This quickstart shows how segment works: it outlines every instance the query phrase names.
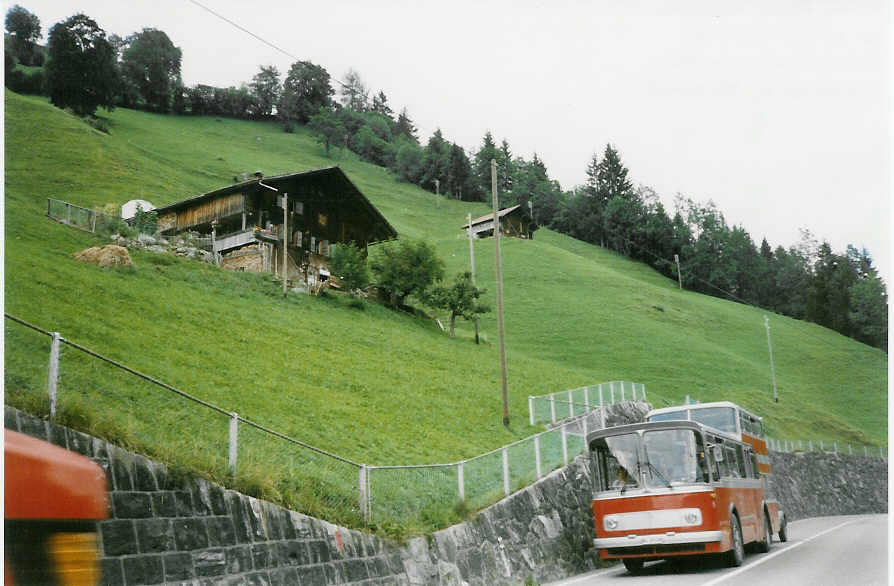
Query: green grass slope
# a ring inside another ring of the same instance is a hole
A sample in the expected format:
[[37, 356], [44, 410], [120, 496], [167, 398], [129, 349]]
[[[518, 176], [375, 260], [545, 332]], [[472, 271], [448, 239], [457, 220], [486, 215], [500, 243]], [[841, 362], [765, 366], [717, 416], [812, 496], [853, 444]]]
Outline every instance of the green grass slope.
[[[502, 240], [511, 427], [501, 426], [500, 381], [495, 314], [487, 314], [481, 324], [487, 343], [475, 346], [469, 324], [459, 323], [457, 339], [451, 340], [434, 324], [369, 304], [358, 310], [340, 296], [327, 299], [293, 295], [284, 300], [270, 277], [225, 271], [200, 263], [137, 252], [134, 270], [105, 270], [75, 262], [69, 255], [100, 242], [98, 237], [57, 224], [45, 217], [47, 196], [90, 208], [140, 198], [162, 205], [229, 184], [236, 173], [262, 170], [268, 175], [339, 164], [402, 236], [425, 237], [436, 245], [451, 274], [469, 267], [468, 241], [460, 228], [468, 214], [486, 214], [487, 206], [440, 199], [344, 152], [326, 159], [322, 148], [302, 129], [287, 135], [276, 124], [158, 115], [120, 109], [109, 113], [111, 135], [103, 134], [40, 99], [6, 93], [5, 310], [275, 430], [359, 462], [382, 465], [445, 462], [473, 456], [540, 430], [527, 424], [527, 397], [610, 380], [645, 382], [652, 403], [679, 402], [688, 394], [703, 401], [730, 399], [762, 415], [772, 435], [884, 444], [887, 436], [887, 355], [818, 326], [770, 314], [780, 403], [773, 404], [763, 311], [686, 291], [647, 267], [543, 228], [532, 241]], [[186, 402], [87, 359], [75, 350], [63, 351], [60, 408], [68, 422], [226, 481], [226, 418], [203, 413]], [[35, 411], [43, 410], [48, 340], [6, 320], [6, 402]], [[328, 512], [327, 489], [305, 490], [283, 462], [274, 465], [248, 450], [240, 453], [241, 480], [267, 496], [308, 511]], [[475, 242], [476, 273], [494, 307], [494, 241]]]

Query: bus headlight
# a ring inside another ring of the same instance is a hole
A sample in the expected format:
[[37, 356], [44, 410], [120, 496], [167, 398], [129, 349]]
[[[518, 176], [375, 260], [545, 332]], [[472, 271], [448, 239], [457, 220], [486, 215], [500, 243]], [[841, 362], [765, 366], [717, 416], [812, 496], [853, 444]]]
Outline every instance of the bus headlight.
[[618, 521], [616, 517], [612, 516], [606, 516], [604, 519], [604, 526], [606, 530], [611, 531], [617, 529], [618, 525]]

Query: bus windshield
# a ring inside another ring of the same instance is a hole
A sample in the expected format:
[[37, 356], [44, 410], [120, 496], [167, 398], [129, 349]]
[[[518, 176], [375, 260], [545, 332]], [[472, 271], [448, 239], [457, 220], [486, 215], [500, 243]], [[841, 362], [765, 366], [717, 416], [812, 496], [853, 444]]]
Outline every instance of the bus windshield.
[[631, 433], [605, 437], [594, 442], [592, 455], [598, 471], [598, 490], [619, 490], [623, 493], [632, 488], [670, 488], [677, 485], [708, 481], [706, 460], [701, 435], [690, 429], [666, 429], [637, 433]]
[[681, 429], [675, 430], [665, 430], [649, 431], [643, 434], [643, 456], [647, 463], [644, 467], [645, 485], [652, 488], [697, 482], [707, 482], [705, 457], [701, 437], [692, 430]]
[[692, 420], [725, 432], [738, 433], [736, 411], [733, 407], [711, 407], [707, 408], [691, 409], [690, 411]]

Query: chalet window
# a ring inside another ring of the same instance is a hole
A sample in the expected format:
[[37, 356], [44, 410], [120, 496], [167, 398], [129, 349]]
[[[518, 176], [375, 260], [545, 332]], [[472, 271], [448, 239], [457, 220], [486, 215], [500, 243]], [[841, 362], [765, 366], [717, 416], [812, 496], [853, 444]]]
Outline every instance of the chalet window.
[[302, 232], [298, 230], [296, 230], [293, 234], [293, 245], [296, 247], [301, 248], [302, 246]]
[[329, 256], [329, 245], [328, 240], [321, 240], [320, 243], [320, 247], [319, 254], [323, 256]]
[[294, 213], [299, 215], [303, 215], [303, 202], [298, 201], [293, 203], [293, 211]]
[[310, 238], [310, 251], [314, 253], [316, 253], [317, 252], [316, 247], [316, 238], [312, 236]]
[[326, 214], [320, 213], [318, 215], [318, 225], [321, 227], [326, 227], [328, 219]]

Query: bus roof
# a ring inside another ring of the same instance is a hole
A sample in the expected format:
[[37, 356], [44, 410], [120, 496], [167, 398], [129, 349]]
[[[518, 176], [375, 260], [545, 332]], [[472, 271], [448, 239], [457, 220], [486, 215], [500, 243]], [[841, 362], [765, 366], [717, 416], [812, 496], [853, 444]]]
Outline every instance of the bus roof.
[[634, 433], [643, 430], [678, 429], [690, 429], [694, 431], [700, 431], [709, 433], [713, 436], [723, 436], [741, 442], [739, 439], [714, 428], [695, 421], [681, 420], [668, 420], [670, 421], [648, 422], [636, 423], [596, 430], [587, 435], [587, 445], [599, 438], [627, 433]]
[[729, 401], [716, 401], [718, 402], [698, 403], [668, 407], [650, 410], [646, 415], [647, 418], [654, 415], [677, 412], [680, 411], [702, 409], [706, 408], [727, 407], [733, 408], [746, 414], [756, 420], [762, 422], [762, 418], [757, 416], [740, 406]]
[[107, 518], [108, 512], [105, 473], [101, 467], [87, 458], [46, 442], [6, 429], [4, 440], [5, 448], [4, 498], [5, 519], [42, 519], [65, 520], [74, 519], [95, 520]]

